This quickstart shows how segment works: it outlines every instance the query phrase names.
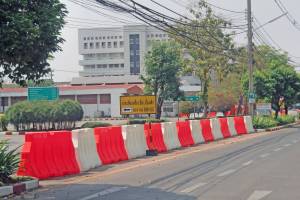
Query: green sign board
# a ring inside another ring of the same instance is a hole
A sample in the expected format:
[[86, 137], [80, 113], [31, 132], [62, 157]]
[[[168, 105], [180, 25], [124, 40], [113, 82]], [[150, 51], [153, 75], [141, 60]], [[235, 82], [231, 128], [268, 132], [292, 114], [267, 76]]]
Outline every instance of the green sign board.
[[56, 100], [59, 98], [59, 89], [56, 87], [29, 87], [28, 90], [28, 99], [29, 101], [42, 100], [47, 100], [51, 101]]
[[182, 97], [177, 100], [181, 101], [200, 101], [200, 97], [196, 96], [185, 96], [187, 97]]

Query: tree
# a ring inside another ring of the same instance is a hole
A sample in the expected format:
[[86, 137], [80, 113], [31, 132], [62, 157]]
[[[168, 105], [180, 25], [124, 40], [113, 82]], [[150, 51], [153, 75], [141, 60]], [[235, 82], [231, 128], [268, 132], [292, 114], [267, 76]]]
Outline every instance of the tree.
[[145, 65], [146, 67], [145, 72], [145, 76], [142, 76], [145, 86], [145, 94], [152, 94], [156, 95], [157, 99], [157, 114], [156, 118], [160, 118], [161, 115], [163, 102], [170, 99], [175, 100], [183, 94], [179, 89], [180, 85], [179, 72], [183, 64], [181, 56], [181, 50], [180, 46], [173, 41], [169, 41], [167, 42], [153, 42], [151, 49], [147, 54], [145, 58]]
[[[272, 108], [275, 110], [277, 118], [280, 109], [279, 102], [280, 97], [284, 97], [285, 103], [286, 115], [288, 111], [288, 107], [300, 100], [300, 78], [294, 69], [289, 63], [288, 55], [272, 48], [263, 46], [265, 47], [259, 47], [265, 50], [265, 53], [261, 55], [263, 59], [265, 66], [261, 69], [256, 69], [254, 76], [254, 85], [257, 96], [257, 98], [262, 99], [268, 102], [272, 103]], [[244, 81], [244, 91], [248, 92], [248, 77], [246, 77]]]
[[230, 110], [232, 106], [236, 105], [239, 101], [242, 91], [240, 75], [238, 74], [232, 73], [227, 77], [222, 80], [221, 84], [215, 84], [217, 85], [212, 84], [209, 88], [208, 97], [209, 103], [213, 110], [218, 111], [225, 112]]
[[[223, 79], [228, 73], [232, 71], [235, 65], [233, 65], [234, 61], [234, 57], [232, 54], [236, 53], [230, 34], [225, 34], [223, 28], [228, 26], [231, 24], [220, 18], [215, 16], [210, 7], [205, 2], [201, 0], [196, 8], [192, 8], [190, 12], [194, 15], [194, 20], [183, 20], [177, 24], [176, 31], [172, 35], [185, 49], [188, 55], [186, 59], [187, 63], [185, 71], [194, 73], [200, 79], [202, 86], [202, 98], [204, 109], [204, 115], [206, 116], [209, 103], [208, 100], [208, 90], [212, 79], [219, 81]], [[178, 36], [178, 32], [183, 34], [185, 37]]]
[[4, 0], [0, 0], [1, 9], [0, 10], [0, 48], [0, 85], [3, 81], [3, 77], [9, 77], [12, 81], [22, 85], [26, 85], [26, 80], [37, 80], [42, 77], [43, 77], [51, 71], [49, 67], [48, 59], [51, 58], [54, 52], [61, 50], [59, 44], [65, 41], [60, 36], [64, 23], [64, 18], [67, 12], [65, 5], [58, 0], [44, 0], [34, 1], [30, 0], [26, 1], [12, 0], [8, 1]]

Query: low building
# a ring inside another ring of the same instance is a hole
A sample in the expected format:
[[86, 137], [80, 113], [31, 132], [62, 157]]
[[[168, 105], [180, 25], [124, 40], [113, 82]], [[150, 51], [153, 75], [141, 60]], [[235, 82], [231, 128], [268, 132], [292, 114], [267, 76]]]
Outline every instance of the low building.
[[[82, 105], [84, 112], [84, 117], [121, 117], [120, 112], [120, 106], [119, 102], [120, 96], [125, 95], [138, 95], [143, 93], [143, 86], [136, 84], [137, 85], [129, 84], [122, 84], [120, 85], [104, 85], [82, 86], [58, 86], [59, 90], [59, 99], [69, 99], [78, 101]], [[0, 112], [6, 111], [10, 106], [20, 101], [23, 101], [27, 99], [27, 88], [2, 88], [0, 91], [0, 106], [1, 104]]]

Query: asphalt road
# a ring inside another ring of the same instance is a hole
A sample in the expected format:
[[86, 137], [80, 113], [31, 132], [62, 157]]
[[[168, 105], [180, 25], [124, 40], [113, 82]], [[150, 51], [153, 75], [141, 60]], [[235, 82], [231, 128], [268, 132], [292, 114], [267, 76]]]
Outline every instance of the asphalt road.
[[44, 187], [33, 194], [31, 198], [39, 199], [84, 200], [94, 200], [98, 199], [105, 200], [194, 200], [198, 199], [205, 200], [300, 200], [300, 127], [298, 126], [270, 133], [258, 133], [255, 137], [245, 136], [180, 150], [153, 158], [142, 159], [115, 165], [101, 167], [84, 175], [55, 180], [45, 181], [41, 183]]

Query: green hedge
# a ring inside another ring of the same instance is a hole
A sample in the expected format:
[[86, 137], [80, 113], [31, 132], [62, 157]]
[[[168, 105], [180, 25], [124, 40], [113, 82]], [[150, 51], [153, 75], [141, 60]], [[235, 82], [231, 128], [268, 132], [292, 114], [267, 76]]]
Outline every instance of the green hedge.
[[99, 122], [88, 122], [84, 123], [81, 127], [82, 128], [91, 128], [102, 127], [106, 127], [113, 126], [109, 123]]
[[262, 129], [275, 127], [279, 124], [274, 118], [267, 116], [255, 116], [253, 119], [253, 125], [255, 129]]
[[259, 129], [271, 128], [274, 127], [282, 125], [290, 124], [295, 122], [295, 118], [294, 116], [290, 116], [286, 115], [288, 116], [281, 116], [276, 119], [272, 118], [274, 117], [266, 116], [255, 116], [253, 120], [253, 124], [254, 128]]
[[283, 125], [290, 124], [295, 122], [295, 118], [296, 117], [287, 115], [285, 116], [281, 116], [276, 119], [278, 121], [279, 125]]
[[129, 125], [138, 124], [153, 123], [167, 122], [165, 121], [167, 120], [161, 119], [129, 119], [128, 123]]
[[81, 120], [83, 116], [83, 110], [81, 106], [78, 102], [70, 100], [66, 100], [62, 101], [24, 101], [17, 103], [12, 106], [7, 110], [6, 115], [8, 121], [15, 126], [16, 130], [47, 130], [54, 129], [58, 130], [63, 129], [70, 129], [75, 127], [75, 122]]

